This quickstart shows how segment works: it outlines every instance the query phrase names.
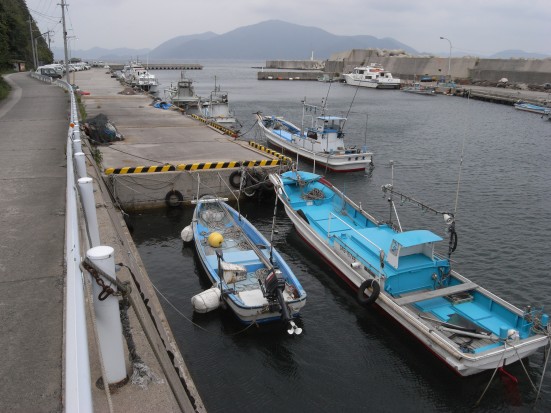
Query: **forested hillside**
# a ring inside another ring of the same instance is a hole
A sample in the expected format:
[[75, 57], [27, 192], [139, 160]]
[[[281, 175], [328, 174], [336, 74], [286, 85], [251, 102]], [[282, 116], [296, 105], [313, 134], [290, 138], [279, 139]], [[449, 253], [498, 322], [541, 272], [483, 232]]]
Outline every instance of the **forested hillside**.
[[[13, 61], [25, 61], [27, 69], [33, 68], [33, 58], [31, 44], [31, 36], [29, 24], [29, 19], [30, 15], [25, 0], [0, 0], [0, 71], [4, 71], [10, 69]], [[40, 36], [40, 31], [33, 20], [32, 25], [33, 37], [37, 38], [38, 54], [38, 61], [43, 64], [51, 63], [53, 60], [53, 56], [47, 45], [46, 41]]]

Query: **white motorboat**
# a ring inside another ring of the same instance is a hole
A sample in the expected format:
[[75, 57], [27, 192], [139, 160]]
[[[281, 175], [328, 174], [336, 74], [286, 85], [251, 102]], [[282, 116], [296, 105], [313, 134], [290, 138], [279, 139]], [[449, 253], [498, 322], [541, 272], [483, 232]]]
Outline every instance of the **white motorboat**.
[[372, 63], [367, 66], [360, 66], [354, 68], [353, 72], [343, 75], [346, 84], [364, 87], [382, 89], [400, 89], [401, 80], [397, 78], [393, 78], [392, 74], [384, 69], [380, 64]]
[[[364, 170], [372, 165], [372, 152], [368, 151], [366, 145], [361, 147], [345, 145], [343, 128], [347, 119], [343, 117], [325, 115], [325, 109], [304, 103], [303, 108], [303, 128], [298, 127], [281, 117], [267, 116], [257, 113], [259, 128], [268, 142], [285, 153], [291, 153], [322, 167], [335, 172], [347, 172]], [[304, 127], [305, 117], [309, 117], [313, 113], [319, 113], [319, 116], [311, 116], [311, 127]]]
[[216, 76], [214, 89], [210, 94], [209, 98], [207, 99], [200, 98], [200, 110], [203, 117], [208, 120], [220, 124], [236, 124], [236, 119], [229, 106], [228, 92], [221, 90], [220, 85], [216, 85]]
[[154, 93], [158, 92], [158, 86], [159, 84], [156, 76], [148, 72], [142, 64], [138, 62], [130, 62], [129, 64], [124, 66], [122, 71], [121, 78], [128, 84], [133, 87], [137, 87], [142, 90]]
[[186, 77], [184, 72], [182, 69], [180, 76], [180, 80], [178, 81], [176, 86], [171, 85], [171, 87], [165, 90], [165, 99], [174, 105], [183, 109], [189, 114], [201, 114], [199, 107], [201, 98], [195, 94], [195, 92], [192, 79]]

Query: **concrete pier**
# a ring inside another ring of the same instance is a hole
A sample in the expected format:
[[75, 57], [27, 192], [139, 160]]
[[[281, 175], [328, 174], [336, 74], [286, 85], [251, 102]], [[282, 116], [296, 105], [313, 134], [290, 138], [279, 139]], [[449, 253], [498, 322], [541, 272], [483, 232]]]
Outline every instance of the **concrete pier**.
[[[61, 88], [30, 78], [26, 72], [7, 76], [12, 89], [9, 97], [0, 103], [0, 152], [3, 165], [0, 203], [3, 211], [0, 225], [3, 235], [2, 252], [0, 256], [0, 328], [2, 332], [0, 338], [0, 412], [58, 412], [64, 410], [64, 365], [74, 361], [64, 359], [65, 319], [64, 299], [66, 278], [64, 265], [66, 161], [65, 152], [67, 139], [69, 98]], [[94, 191], [100, 241], [114, 249], [115, 262], [125, 264], [116, 277], [135, 285], [132, 294], [137, 305], [128, 311], [128, 325], [133, 335], [135, 350], [157, 379], [143, 387], [129, 383], [108, 393], [96, 385], [102, 373], [92, 318], [87, 314], [91, 388], [94, 411], [171, 412], [201, 412], [205, 410], [200, 397], [190, 377], [144, 269], [118, 210], [104, 196], [107, 192], [96, 172], [89, 167], [89, 175], [94, 177], [95, 187]], [[123, 361], [130, 377], [132, 373], [126, 354]], [[146, 310], [142, 295], [148, 299]]]
[[324, 72], [320, 71], [262, 71], [258, 73], [258, 80], [311, 80], [316, 81], [323, 76]]
[[[152, 98], [147, 94], [129, 95], [118, 94], [124, 87], [101, 69], [93, 69], [89, 71], [77, 72], [75, 81], [81, 90], [91, 93], [81, 97], [89, 119], [100, 113], [106, 114], [125, 139], [106, 146], [97, 146], [101, 156], [102, 173], [109, 176], [106, 181], [117, 200], [124, 209], [139, 209], [164, 206], [168, 195], [177, 190], [185, 202], [189, 202], [200, 191], [199, 195], [216, 194], [223, 196], [233, 196], [232, 188], [227, 185], [229, 175], [245, 161], [247, 165], [271, 165], [277, 158], [224, 134], [201, 122], [176, 110], [162, 110], [151, 106]], [[123, 173], [113, 173], [114, 169]]]

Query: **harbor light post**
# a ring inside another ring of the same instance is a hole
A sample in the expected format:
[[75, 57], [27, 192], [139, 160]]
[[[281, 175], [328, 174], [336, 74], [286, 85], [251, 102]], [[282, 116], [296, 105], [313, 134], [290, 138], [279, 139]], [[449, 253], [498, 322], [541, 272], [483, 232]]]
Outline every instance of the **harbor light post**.
[[449, 44], [449, 50], [448, 67], [448, 71], [447, 75], [448, 77], [448, 81], [451, 81], [450, 73], [451, 71], [451, 61], [452, 45], [451, 41], [447, 38], [440, 36], [440, 39], [443, 40], [447, 40]]

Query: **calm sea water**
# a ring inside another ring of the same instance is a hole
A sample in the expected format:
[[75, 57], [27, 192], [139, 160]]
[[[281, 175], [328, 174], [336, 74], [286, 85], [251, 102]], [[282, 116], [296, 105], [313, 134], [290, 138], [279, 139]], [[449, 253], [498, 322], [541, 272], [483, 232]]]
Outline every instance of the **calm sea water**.
[[[317, 105], [325, 98], [332, 114], [347, 114], [346, 139], [358, 145], [366, 145], [375, 153], [373, 174], [329, 174], [327, 178], [380, 219], [388, 219], [389, 209], [380, 186], [391, 182], [390, 160], [394, 161], [394, 187], [440, 210], [454, 210], [459, 177], [460, 181], [456, 217], [459, 245], [454, 257], [457, 271], [521, 308], [529, 304], [551, 310], [551, 277], [549, 256], [551, 228], [551, 175], [548, 158], [551, 154], [551, 124], [536, 115], [515, 111], [512, 107], [445, 96], [431, 97], [410, 95], [399, 91], [358, 90], [347, 85], [297, 81], [256, 81], [261, 62], [205, 62], [203, 71], [188, 71], [198, 94], [207, 97], [214, 86], [214, 78], [228, 92], [232, 108], [243, 125], [244, 139], [259, 139], [253, 127], [255, 111], [282, 116], [300, 125], [303, 99]], [[191, 221], [192, 209], [159, 210], [131, 216], [134, 239], [154, 284], [170, 302], [160, 298], [182, 352], [209, 412], [340, 412], [363, 411], [388, 412], [458, 412], [469, 411], [508, 412], [531, 411], [535, 395], [520, 363], [507, 369], [520, 380], [516, 387], [496, 376], [478, 408], [472, 408], [490, 380], [491, 373], [465, 378], [456, 377], [422, 346], [379, 312], [359, 306], [353, 293], [298, 236], [282, 209], [278, 209], [275, 245], [297, 275], [309, 296], [299, 323], [304, 329], [302, 336], [288, 336], [279, 325], [243, 330], [230, 314], [219, 311], [203, 315], [194, 314], [189, 299], [208, 286], [192, 247], [183, 246], [179, 232]], [[403, 228], [428, 228], [444, 236], [444, 222], [408, 203], [397, 206]], [[240, 204], [244, 214], [269, 238], [274, 204], [254, 201]], [[537, 411], [551, 411], [551, 367], [546, 371]], [[540, 351], [525, 363], [532, 382], [540, 384], [544, 354]], [[160, 71], [156, 73], [165, 87], [177, 81], [180, 72]]]

